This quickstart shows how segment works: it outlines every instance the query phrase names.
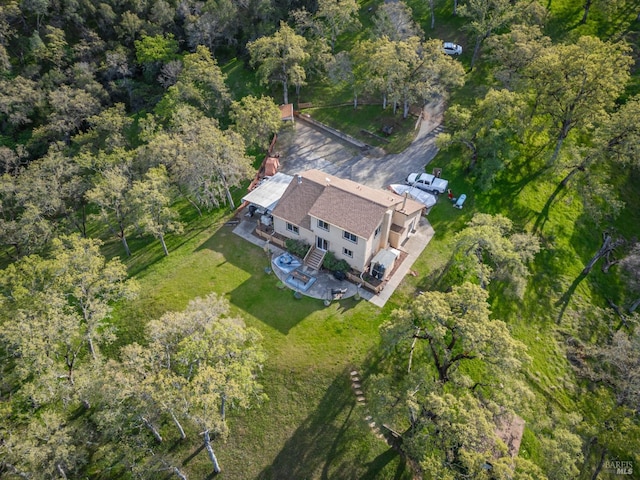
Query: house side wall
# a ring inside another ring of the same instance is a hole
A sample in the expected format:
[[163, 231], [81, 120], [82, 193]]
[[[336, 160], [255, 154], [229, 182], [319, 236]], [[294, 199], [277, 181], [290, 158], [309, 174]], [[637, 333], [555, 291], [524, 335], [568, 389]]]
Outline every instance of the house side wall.
[[[361, 268], [358, 269], [363, 272], [366, 266], [367, 267], [373, 257], [380, 249], [381, 239], [384, 239], [384, 229], [382, 229], [378, 235], [371, 234], [373, 235], [368, 239], [367, 244], [367, 249], [364, 257], [364, 261]], [[384, 220], [382, 225], [384, 227]]]
[[376, 254], [378, 250], [386, 248], [387, 244], [389, 241], [389, 235], [393, 217], [392, 218], [393, 213], [392, 210], [387, 210], [382, 221], [381, 226], [381, 233], [377, 239], [378, 243], [376, 250], [372, 252], [372, 256]]
[[[329, 250], [333, 252], [337, 259], [343, 259], [353, 268], [357, 270], [362, 271], [367, 262], [370, 258], [371, 244], [371, 239], [368, 241], [361, 237], [357, 237], [357, 243], [354, 243], [342, 237], [344, 230], [337, 226], [330, 224], [329, 231], [323, 229], [318, 226], [318, 219], [311, 216], [311, 227], [314, 238], [315, 245], [315, 235], [323, 238], [329, 242]], [[353, 257], [346, 256], [343, 252], [343, 248], [347, 248], [353, 252]]]
[[407, 215], [399, 211], [395, 211], [392, 220], [393, 224], [397, 225], [403, 228], [402, 234], [400, 236], [398, 243], [399, 245], [403, 243], [408, 237], [411, 232], [411, 226], [415, 219], [415, 222], [413, 226], [414, 230], [417, 226], [422, 211], [417, 211], [409, 215]]
[[[329, 250], [335, 254], [336, 258], [345, 260], [351, 267], [359, 271], [363, 271], [368, 264], [375, 253], [379, 250], [378, 246], [380, 239], [384, 234], [383, 230], [377, 234], [372, 234], [370, 238], [365, 239], [359, 236], [356, 244], [347, 239], [343, 238], [343, 234], [344, 230], [334, 225], [329, 225], [329, 231], [323, 229], [318, 226], [318, 218], [311, 217], [311, 230], [304, 229], [298, 225], [299, 234], [296, 234], [288, 230], [286, 226], [287, 222], [284, 219], [274, 216], [273, 221], [273, 225], [275, 232], [288, 238], [300, 240], [314, 246], [316, 245], [316, 236], [323, 238], [329, 242]], [[353, 252], [353, 257], [346, 256], [343, 252], [343, 248], [347, 248]]]
[[277, 233], [289, 238], [303, 241], [311, 245], [315, 245], [315, 238], [314, 233], [302, 227], [298, 226], [299, 234], [296, 234], [286, 229], [287, 222], [281, 218], [274, 216], [273, 221], [274, 231]]

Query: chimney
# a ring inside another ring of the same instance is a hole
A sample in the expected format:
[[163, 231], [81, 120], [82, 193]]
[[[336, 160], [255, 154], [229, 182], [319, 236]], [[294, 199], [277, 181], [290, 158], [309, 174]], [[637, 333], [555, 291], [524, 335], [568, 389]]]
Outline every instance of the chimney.
[[302, 178], [300, 174], [295, 175], [297, 176], [298, 185], [299, 184], [303, 183], [302, 182]]

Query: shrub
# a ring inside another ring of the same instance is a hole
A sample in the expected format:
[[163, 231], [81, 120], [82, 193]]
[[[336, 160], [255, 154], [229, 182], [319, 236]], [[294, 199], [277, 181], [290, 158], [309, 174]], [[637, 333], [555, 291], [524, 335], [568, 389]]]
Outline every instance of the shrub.
[[292, 254], [297, 256], [301, 258], [304, 258], [308, 251], [310, 247], [310, 245], [303, 241], [294, 239], [287, 239], [285, 242], [286, 249]]
[[344, 272], [348, 271], [350, 269], [350, 265], [344, 260], [338, 260], [335, 255], [332, 251], [328, 251], [325, 256], [323, 262], [323, 267], [328, 270], [333, 272], [337, 271]]

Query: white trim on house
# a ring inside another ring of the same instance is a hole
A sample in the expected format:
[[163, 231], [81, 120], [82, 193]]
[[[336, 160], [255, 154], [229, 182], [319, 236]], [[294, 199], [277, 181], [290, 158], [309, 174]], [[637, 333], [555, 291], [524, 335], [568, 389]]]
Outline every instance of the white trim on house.
[[[319, 237], [328, 243], [329, 250], [333, 252], [336, 258], [344, 260], [356, 270], [365, 271], [375, 254], [387, 247], [399, 248], [408, 237], [412, 226], [424, 209], [424, 205], [391, 192], [368, 187], [349, 180], [341, 179], [317, 170], [309, 170], [293, 178], [273, 212], [273, 224], [275, 232], [288, 238], [295, 238], [317, 246]], [[297, 231], [291, 228], [297, 226]]]
[[346, 230], [343, 230], [343, 238], [355, 244], [359, 243], [358, 242], [358, 236]]

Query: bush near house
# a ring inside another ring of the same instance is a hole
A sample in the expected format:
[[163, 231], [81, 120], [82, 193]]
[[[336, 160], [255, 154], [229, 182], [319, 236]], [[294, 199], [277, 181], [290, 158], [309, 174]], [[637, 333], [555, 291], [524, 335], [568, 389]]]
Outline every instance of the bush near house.
[[323, 268], [324, 268], [332, 272], [336, 272], [338, 271], [343, 273], [349, 270], [350, 266], [345, 260], [341, 259], [337, 259], [332, 251], [327, 251], [323, 261]]
[[285, 242], [285, 246], [288, 251], [293, 254], [301, 258], [304, 258], [308, 252], [310, 248], [309, 244], [303, 241], [294, 239], [287, 239]]

